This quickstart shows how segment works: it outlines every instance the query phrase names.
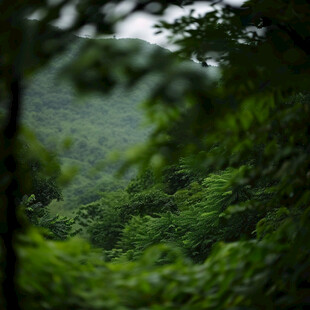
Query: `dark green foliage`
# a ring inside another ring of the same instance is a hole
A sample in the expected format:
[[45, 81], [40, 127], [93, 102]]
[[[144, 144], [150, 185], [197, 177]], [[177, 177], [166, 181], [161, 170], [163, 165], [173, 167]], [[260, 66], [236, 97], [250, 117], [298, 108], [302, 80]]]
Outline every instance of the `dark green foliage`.
[[135, 194], [143, 191], [149, 189], [155, 185], [155, 177], [152, 171], [153, 170], [148, 170], [144, 171], [134, 179], [130, 181], [130, 182], [127, 187], [126, 190], [129, 194], [133, 195]]
[[36, 201], [35, 195], [32, 195], [29, 197], [25, 195], [22, 200], [21, 204], [25, 207], [25, 212], [29, 220], [33, 225], [40, 226], [39, 221], [40, 223], [40, 218], [44, 217], [46, 214], [46, 206], [44, 207], [43, 208], [42, 203]]
[[[308, 92], [310, 60], [309, 36], [310, 24], [310, 5], [306, 0], [296, 1], [247, 0], [242, 9], [218, 2], [213, 11], [197, 17], [191, 13], [171, 23], [163, 21], [157, 28], [170, 31], [172, 41], [180, 47], [173, 55], [163, 51], [150, 52], [136, 67], [135, 62], [143, 47], [133, 44], [127, 48], [121, 45], [109, 46], [103, 41], [89, 41], [67, 72], [81, 90], [107, 90], [121, 79], [130, 86], [154, 70], [160, 78], [144, 104], [154, 125], [147, 144], [136, 152], [129, 153], [128, 164], [138, 163], [143, 167], [167, 167], [166, 163], [176, 165], [178, 158], [194, 154], [205, 176], [182, 183], [178, 174], [168, 181], [170, 195], [164, 192], [164, 183], [144, 186], [138, 183], [125, 203], [111, 205], [108, 212], [102, 205], [95, 213], [93, 222], [114, 218], [113, 209], [123, 212], [128, 205], [127, 215], [119, 221], [125, 226], [122, 233], [113, 240], [116, 248], [106, 251], [107, 257], [117, 262], [104, 263], [102, 256], [91, 251], [88, 245], [76, 239], [58, 243], [43, 240], [35, 231], [17, 235], [19, 256], [18, 287], [6, 280], [16, 276], [5, 269], [1, 277], [14, 293], [16, 287], [19, 301], [24, 309], [211, 309], [306, 309], [310, 304], [309, 299], [310, 249], [309, 244], [310, 228], [309, 125], [310, 113]], [[45, 18], [39, 31], [47, 36], [39, 42], [42, 48], [31, 45], [37, 53], [26, 53], [21, 60], [23, 73], [32, 68], [35, 57], [45, 59], [55, 51], [65, 46], [64, 39], [86, 22], [95, 24], [98, 29], [111, 29], [109, 22], [114, 18], [103, 18], [106, 12], [96, 1], [85, 1], [78, 6], [79, 15], [70, 31], [59, 31], [59, 41], [49, 53], [43, 49], [54, 34], [48, 35]], [[14, 139], [4, 131], [4, 137], [0, 142], [5, 147], [2, 183], [7, 197], [14, 207], [11, 188], [14, 180], [19, 185], [21, 179], [5, 165], [10, 158], [14, 160]], [[19, 40], [6, 40], [16, 45], [4, 44], [1, 65], [2, 73], [11, 72], [12, 60], [21, 44]], [[23, 14], [23, 7], [18, 1], [14, 8], [5, 3], [15, 18], [8, 35], [12, 33], [19, 39], [25, 32], [18, 14]], [[110, 248], [114, 246], [99, 237], [99, 233], [106, 237], [110, 230], [115, 235], [120, 232], [110, 223], [102, 221], [101, 229], [95, 230], [97, 241]], [[155, 1], [134, 2], [132, 11], [149, 10], [157, 4], [162, 4], [158, 10], [161, 14], [169, 2]], [[183, 259], [178, 250], [163, 245], [144, 251], [148, 246], [162, 241], [172, 243], [199, 264], [193, 264]], [[218, 61], [221, 79], [214, 78], [210, 72], [203, 69], [211, 57]], [[181, 62], [181, 57], [195, 57], [203, 66], [200, 71]], [[3, 233], [5, 266], [13, 237]], [[15, 81], [7, 77], [0, 85], [8, 95]], [[44, 7], [27, 0], [31, 5], [27, 13]], [[162, 206], [173, 201], [176, 213]], [[61, 5], [51, 10], [58, 16]], [[132, 201], [141, 214], [130, 208]], [[6, 218], [4, 227], [9, 227]], [[34, 40], [39, 38], [35, 31]]]
[[[150, 215], [156, 218], [162, 213], [177, 212], [177, 206], [174, 201], [174, 197], [168, 195], [159, 189], [155, 187], [150, 189], [139, 192], [133, 192], [129, 195], [125, 192], [120, 191], [103, 193], [101, 199], [90, 204], [81, 206], [76, 215], [77, 222], [83, 227], [85, 227], [89, 240], [96, 246], [104, 248], [106, 250], [111, 250], [119, 239], [125, 224], [129, 225], [134, 222], [135, 215], [141, 216]], [[137, 189], [136, 185], [137, 179], [128, 186]], [[157, 232], [161, 235], [161, 229]], [[133, 227], [132, 231], [136, 231]]]
[[[214, 245], [220, 241], [235, 241], [241, 238], [251, 239], [255, 237], [254, 231], [257, 223], [263, 215], [249, 210], [235, 214], [230, 213], [228, 207], [235, 204], [241, 204], [251, 199], [261, 200], [256, 194], [258, 191], [246, 186], [233, 187], [234, 180], [243, 169], [238, 170], [230, 169], [225, 171], [209, 175], [200, 184], [196, 182], [170, 196], [164, 193], [160, 188], [164, 188], [164, 184], [157, 183], [157, 189], [142, 190], [129, 196], [129, 202], [120, 206], [119, 202], [109, 207], [115, 217], [117, 209], [122, 219], [114, 220], [111, 224], [114, 228], [120, 220], [123, 227], [117, 226], [119, 240], [115, 245], [115, 251], [108, 253], [109, 258], [126, 257], [130, 259], [137, 259], [147, 247], [160, 243], [171, 243], [178, 247], [188, 257], [197, 262], [202, 262], [206, 259]], [[91, 232], [91, 238], [96, 238], [97, 231]], [[106, 233], [103, 225], [101, 234]], [[170, 209], [172, 201], [174, 208]], [[100, 225], [96, 226], [100, 232]], [[96, 214], [102, 214], [98, 210]], [[109, 228], [107, 225], [107, 233]]]
[[157, 213], [161, 213], [170, 211], [171, 212], [177, 212], [177, 207], [174, 201], [173, 197], [166, 194], [159, 189], [153, 188], [148, 190], [140, 192], [130, 196], [129, 201], [126, 205], [122, 206], [121, 213], [122, 218], [126, 221], [133, 215], [149, 215], [156, 216]]
[[19, 195], [23, 195], [23, 197], [18, 197], [21, 205], [25, 212], [30, 223], [38, 227], [45, 229], [44, 234], [46, 238], [56, 240], [65, 240], [73, 233], [72, 231], [74, 220], [64, 216], [57, 215], [52, 215], [48, 205], [54, 200], [62, 200], [62, 193], [59, 181], [61, 171], [59, 163], [55, 154], [51, 154], [46, 151], [39, 142], [34, 139], [27, 130], [24, 130], [23, 136], [20, 137], [20, 149], [17, 156], [19, 167], [26, 178], [24, 183], [21, 188]]
[[87, 233], [87, 237], [94, 246], [103, 248], [106, 250], [111, 250], [115, 245], [119, 238], [121, 230], [123, 226], [123, 222], [120, 214], [122, 206], [127, 204], [128, 199], [126, 193], [120, 191], [116, 192], [107, 192], [102, 194], [102, 198], [95, 202], [85, 205], [80, 206], [76, 214], [76, 221], [80, 226], [86, 228], [83, 230]]
[[[219, 244], [203, 265], [193, 265], [182, 258], [178, 252], [170, 248], [162, 246], [149, 249], [139, 261], [128, 263], [103, 263], [98, 254], [90, 252], [89, 245], [77, 240], [57, 244], [44, 241], [37, 235], [33, 233], [23, 237], [19, 252], [23, 259], [19, 282], [24, 309], [40, 309], [48, 302], [49, 309], [100, 309], [137, 309], [141, 308], [156, 309], [226, 309], [232, 308], [261, 309], [275, 308], [280, 309], [302, 308], [309, 304], [307, 292], [309, 268], [307, 233], [309, 225], [302, 231], [298, 228], [301, 220], [303, 224], [309, 220], [306, 214], [296, 221], [288, 218], [269, 239], [260, 242], [254, 241], [241, 241], [229, 244]], [[170, 264], [158, 265], [163, 259]], [[288, 243], [279, 243], [280, 238]], [[296, 230], [297, 234], [292, 236], [291, 232]]]
[[193, 181], [194, 177], [191, 173], [191, 171], [186, 169], [186, 165], [185, 167], [181, 165], [173, 165], [166, 168], [163, 173], [163, 177], [164, 189], [167, 194], [173, 194], [178, 190], [186, 187]]
[[110, 208], [106, 208], [105, 210], [100, 212], [102, 215], [102, 219], [93, 223], [89, 228], [88, 232], [90, 236], [90, 241], [94, 246], [102, 248], [106, 250], [110, 250], [114, 248], [118, 240], [123, 226], [119, 215], [115, 209]]
[[73, 232], [74, 219], [59, 215], [53, 216], [52, 216], [48, 214], [47, 215], [41, 218], [39, 222], [39, 226], [47, 229], [47, 232], [44, 233], [44, 235], [47, 239], [56, 240], [65, 240], [72, 236], [73, 236], [78, 232], [74, 231]]
[[43, 205], [42, 202], [37, 201], [35, 195], [31, 195], [30, 197], [24, 196], [21, 204], [24, 209], [27, 216], [31, 224], [44, 229], [43, 233], [45, 238], [55, 240], [65, 240], [71, 235], [75, 234], [72, 230], [74, 220], [70, 218], [58, 215], [54, 216], [51, 215], [47, 205]]
[[[27, 137], [28, 132], [26, 130], [18, 143], [20, 147], [17, 156], [18, 164], [22, 172], [26, 177], [24, 182], [21, 187], [20, 195], [35, 195], [36, 203], [39, 203], [44, 206], [49, 205], [52, 200], [62, 200], [62, 191], [60, 187], [59, 180], [61, 170], [59, 162], [55, 154], [49, 152], [36, 140], [32, 137]], [[21, 200], [23, 197], [17, 197]]]

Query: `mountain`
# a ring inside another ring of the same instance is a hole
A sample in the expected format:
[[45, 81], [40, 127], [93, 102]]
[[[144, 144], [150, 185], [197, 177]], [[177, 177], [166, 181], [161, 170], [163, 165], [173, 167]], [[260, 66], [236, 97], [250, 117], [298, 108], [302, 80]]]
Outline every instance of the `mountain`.
[[[23, 112], [23, 122], [32, 129], [41, 143], [50, 150], [56, 152], [59, 156], [62, 168], [75, 167], [79, 169], [71, 184], [64, 191], [64, 207], [68, 209], [100, 198], [98, 191], [113, 190], [125, 184], [132, 173], [126, 176], [121, 180], [115, 181], [113, 175], [117, 169], [117, 164], [110, 164], [94, 175], [91, 170], [98, 170], [97, 166], [103, 161], [107, 159], [110, 153], [116, 150], [121, 152], [133, 145], [143, 142], [150, 130], [140, 125], [143, 121], [143, 114], [139, 105], [146, 97], [156, 79], [152, 77], [145, 79], [133, 88], [129, 89], [118, 87], [105, 96], [96, 94], [79, 97], [68, 81], [62, 79], [61, 72], [62, 68], [76, 57], [77, 50], [85, 39], [79, 38], [77, 43], [67, 52], [58, 56], [46, 67], [31, 78], [25, 90]], [[106, 39], [112, 44], [120, 44], [124, 45], [132, 43], [133, 39]], [[136, 43], [144, 45], [146, 49], [160, 48], [135, 38]]]
[[[133, 171], [122, 179], [116, 181], [112, 176], [117, 170], [118, 164], [107, 164], [104, 169], [99, 169], [100, 163], [107, 160], [112, 151], [123, 152], [130, 147], [146, 140], [151, 128], [140, 126], [145, 122], [141, 104], [147, 97], [158, 80], [158, 73], [148, 72], [147, 76], [131, 87], [125, 87], [122, 83], [122, 73], [117, 71], [117, 64], [112, 63], [112, 67], [117, 73], [117, 86], [111, 91], [105, 95], [95, 93], [84, 95], [78, 94], [69, 81], [64, 78], [66, 74], [65, 69], [67, 64], [77, 59], [77, 53], [84, 43], [96, 39], [77, 38], [68, 51], [56, 57], [42, 70], [34, 75], [29, 82], [24, 93], [24, 99], [23, 122], [32, 128], [40, 142], [50, 150], [58, 154], [63, 170], [72, 167], [78, 168], [78, 172], [69, 186], [64, 189], [64, 197], [63, 208], [70, 209], [91, 202], [100, 198], [100, 192], [114, 190], [124, 187], [129, 178], [135, 175]], [[131, 71], [143, 65], [150, 53], [158, 52], [171, 53], [158, 46], [138, 39], [100, 39], [108, 55], [113, 49], [126, 56], [128, 51], [138, 47], [139, 54], [131, 58]], [[195, 68], [212, 75], [217, 74], [214, 68], [203, 68], [195, 62], [182, 60], [182, 65], [184, 70]], [[107, 67], [111, 68], [110, 58], [101, 58]], [[91, 72], [85, 72], [83, 76], [77, 78], [87, 80], [89, 74], [92, 79]], [[107, 91], [111, 87], [103, 85]], [[99, 172], [94, 175], [92, 171]]]

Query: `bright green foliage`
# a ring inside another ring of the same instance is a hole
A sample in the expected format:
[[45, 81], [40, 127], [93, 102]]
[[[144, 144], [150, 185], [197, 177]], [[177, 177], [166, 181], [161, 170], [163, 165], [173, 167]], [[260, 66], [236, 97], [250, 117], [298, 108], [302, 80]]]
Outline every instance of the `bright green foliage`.
[[122, 257], [125, 253], [126, 258], [131, 260], [139, 258], [142, 254], [144, 250], [151, 246], [156, 245], [160, 243], [172, 243], [176, 244], [176, 234], [175, 215], [170, 212], [166, 212], [155, 217], [147, 216], [133, 216], [130, 220], [125, 226], [122, 232], [120, 240], [117, 245], [117, 249], [121, 249]]
[[[228, 169], [222, 172], [210, 174], [201, 184], [196, 182], [172, 196], [166, 194], [158, 188], [165, 188], [164, 184], [158, 183], [156, 189], [137, 192], [129, 197], [129, 202], [121, 207], [117, 204], [109, 206], [112, 213], [115, 217], [119, 209], [123, 226], [121, 232], [118, 231], [119, 240], [116, 244], [115, 251], [108, 253], [109, 257], [126, 257], [132, 260], [140, 257], [144, 250], [150, 246], [160, 243], [170, 243], [175, 245], [188, 257], [197, 262], [202, 262], [206, 259], [212, 248], [218, 241], [235, 241], [242, 237], [249, 239], [254, 238], [256, 224], [262, 216], [250, 210], [237, 214], [223, 213], [230, 205], [242, 203], [255, 198], [255, 191], [246, 186], [233, 187], [233, 182], [241, 170]], [[105, 231], [109, 233], [109, 228], [97, 226], [103, 237]], [[113, 221], [110, 225], [119, 225], [120, 219]], [[173, 201], [174, 209], [166, 207]], [[93, 239], [97, 232], [92, 231], [91, 235]], [[181, 184], [177, 178], [177, 184]], [[106, 250], [111, 249], [103, 246]], [[126, 211], [127, 216], [123, 216]]]
[[[104, 194], [102, 198], [96, 202], [80, 207], [76, 218], [79, 223], [86, 228], [90, 241], [95, 245], [109, 251], [108, 257], [117, 257], [124, 254], [131, 259], [139, 257], [148, 246], [164, 242], [174, 243], [189, 257], [200, 263], [206, 258], [214, 244], [219, 241], [234, 241], [241, 237], [253, 238], [256, 223], [259, 219], [258, 215], [250, 211], [236, 215], [230, 215], [228, 219], [223, 213], [230, 205], [239, 204], [253, 198], [255, 192], [248, 186], [233, 187], [234, 180], [241, 170], [229, 169], [223, 172], [210, 174], [200, 184], [196, 182], [172, 195], [167, 195], [164, 191], [167, 178], [165, 175], [157, 184], [149, 171], [130, 183], [126, 191], [130, 193], [127, 199], [125, 192], [113, 192]], [[171, 188], [183, 187], [184, 185], [177, 177], [169, 178]], [[181, 171], [181, 168], [173, 167], [173, 171]]]
[[[177, 207], [172, 196], [166, 194], [158, 188], [155, 187], [150, 189], [135, 193], [131, 191], [131, 195], [121, 191], [103, 193], [101, 199], [91, 204], [81, 206], [76, 215], [76, 219], [79, 224], [85, 228], [89, 239], [93, 245], [101, 247], [106, 250], [110, 250], [114, 248], [126, 223], [134, 223], [134, 216], [139, 216], [150, 215], [157, 218], [160, 213], [173, 212], [177, 212]], [[136, 183], [131, 183], [129, 186], [133, 188]], [[129, 228], [134, 232], [136, 228]], [[157, 232], [160, 233], [161, 229]]]
[[218, 174], [210, 174], [203, 182], [199, 192], [197, 192], [188, 199], [191, 203], [185, 208], [181, 209], [182, 210], [175, 220], [177, 240], [180, 240], [186, 254], [196, 261], [203, 261], [207, 256], [215, 243], [219, 241], [234, 241], [241, 237], [253, 238], [251, 232], [255, 230], [255, 226], [258, 219], [257, 215], [247, 212], [241, 216], [237, 216], [226, 219], [222, 213], [231, 205], [250, 199], [253, 195], [250, 191], [243, 188], [236, 189], [232, 187], [233, 178], [238, 174], [238, 170], [229, 169]]

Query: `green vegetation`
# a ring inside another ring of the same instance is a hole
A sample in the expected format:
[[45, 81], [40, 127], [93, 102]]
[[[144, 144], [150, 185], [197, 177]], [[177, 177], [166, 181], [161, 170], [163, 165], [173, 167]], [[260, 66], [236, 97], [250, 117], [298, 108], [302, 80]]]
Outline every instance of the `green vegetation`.
[[[105, 9], [99, 1], [81, 1], [77, 7], [77, 17], [67, 29], [54, 29], [48, 24], [56, 19], [65, 5], [62, 1], [50, 6], [33, 0], [25, 0], [14, 4], [0, 2], [0, 9], [4, 17], [10, 17], [11, 24], [0, 16], [0, 25], [10, 27], [0, 37], [3, 48], [0, 65], [3, 76], [0, 81], [1, 105], [6, 105], [1, 121], [1, 242], [0, 279], [3, 285], [0, 295], [0, 309], [109, 309], [114, 310], [149, 309], [306, 309], [310, 304], [310, 243], [310, 173], [309, 140], [310, 98], [308, 84], [310, 69], [309, 33], [310, 27], [310, 6], [307, 1], [248, 0], [241, 8], [218, 2], [210, 12], [198, 17], [191, 13], [170, 23], [163, 21], [156, 25], [159, 31], [167, 30], [178, 49], [174, 53], [134, 40], [118, 40], [88, 39], [83, 42], [72, 34], [86, 24], [93, 24], [99, 34], [112, 33], [118, 17], [110, 12], [118, 1], [109, 1]], [[67, 217], [53, 215], [51, 202], [62, 198], [61, 192], [68, 177], [61, 169], [73, 163], [84, 165], [71, 193], [66, 193], [72, 213]], [[145, 143], [123, 154], [121, 162], [92, 180], [87, 174], [116, 144], [123, 151], [130, 143]], [[136, 1], [120, 19], [140, 11], [162, 15], [170, 1]], [[19, 130], [18, 105], [24, 108], [24, 121], [34, 126], [42, 143], [56, 150], [61, 161], [40, 146], [27, 130]], [[111, 172], [119, 167], [122, 172], [136, 164], [141, 170], [128, 182], [111, 180]], [[141, 101], [151, 125], [148, 130], [135, 135], [136, 121], [142, 119], [136, 107]], [[63, 151], [50, 138], [59, 130], [59, 140], [68, 146], [67, 136], [76, 139], [71, 149]], [[24, 18], [38, 9], [42, 12], [42, 21], [29, 23]], [[89, 105], [67, 106], [74, 94]], [[71, 81], [56, 87], [49, 80], [50, 76]], [[217, 74], [207, 68], [210, 59], [218, 62]], [[25, 80], [29, 89], [21, 96], [21, 85]], [[190, 57], [196, 58], [201, 66], [190, 64]], [[108, 115], [102, 123], [98, 115]], [[131, 140], [125, 141], [126, 134], [132, 135]], [[53, 96], [49, 91], [53, 86], [56, 90]], [[101, 97], [102, 91], [111, 97]], [[70, 49], [60, 57], [65, 48]]]
[[[104, 96], [97, 94], [84, 96], [79, 99], [71, 84], [63, 78], [62, 68], [76, 57], [77, 51], [88, 40], [79, 38], [77, 43], [67, 52], [59, 56], [31, 79], [27, 86], [24, 97], [23, 118], [24, 122], [32, 128], [40, 142], [48, 149], [58, 153], [63, 169], [75, 168], [78, 172], [75, 176], [72, 183], [63, 190], [64, 200], [61, 204], [62, 208], [69, 209], [76, 208], [79, 204], [94, 201], [100, 197], [98, 192], [107, 190], [116, 189], [124, 186], [120, 180], [116, 183], [113, 179], [113, 175], [117, 170], [117, 165], [112, 163], [107, 164], [110, 154], [115, 151], [122, 152], [129, 147], [145, 141], [149, 130], [142, 127], [143, 116], [139, 105], [147, 96], [152, 86], [156, 81], [155, 77], [151, 77], [129, 90], [120, 86], [111, 93]], [[105, 40], [110, 44], [126, 44], [142, 44], [140, 40]], [[145, 43], [146, 50], [154, 47]], [[127, 182], [129, 178], [133, 173], [127, 175]], [[100, 168], [105, 163], [105, 169]], [[124, 178], [123, 184], [127, 183]], [[111, 185], [114, 181], [115, 185]]]
[[[84, 227], [90, 241], [93, 245], [104, 249], [108, 260], [114, 260], [125, 256], [130, 259], [135, 259], [141, 256], [144, 250], [150, 246], [162, 243], [169, 243], [179, 248], [184, 255], [196, 262], [202, 262], [206, 259], [212, 248], [219, 241], [235, 241], [242, 238], [251, 239], [255, 238], [255, 231], [256, 223], [263, 217], [263, 213], [259, 213], [248, 210], [240, 215], [231, 215], [229, 219], [225, 219], [225, 211], [233, 204], [240, 204], [251, 199], [262, 200], [261, 189], [254, 190], [245, 185], [233, 189], [232, 180], [241, 172], [230, 169], [215, 174], [210, 174], [199, 182], [195, 180], [186, 186], [171, 174], [168, 180], [163, 174], [162, 180], [156, 180], [149, 171], [133, 180], [127, 187], [127, 193], [121, 191], [105, 194], [99, 201], [79, 207], [76, 219]], [[177, 190], [173, 195], [165, 193], [169, 188], [165, 182]], [[175, 176], [180, 175], [180, 171], [173, 167]], [[176, 179], [175, 183], [171, 184], [171, 179]], [[150, 187], [151, 178], [154, 184]], [[138, 184], [141, 189], [137, 192]], [[166, 170], [171, 173], [172, 168]]]

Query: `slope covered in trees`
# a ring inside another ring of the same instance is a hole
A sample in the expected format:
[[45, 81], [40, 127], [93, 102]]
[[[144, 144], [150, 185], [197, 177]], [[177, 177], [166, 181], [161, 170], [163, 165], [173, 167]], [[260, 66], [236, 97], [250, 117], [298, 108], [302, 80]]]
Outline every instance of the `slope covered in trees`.
[[[110, 156], [113, 152], [123, 153], [131, 147], [145, 141], [151, 130], [146, 124], [141, 105], [148, 96], [152, 89], [158, 82], [158, 75], [152, 74], [145, 78], [132, 88], [126, 88], [122, 83], [121, 74], [119, 78], [119, 86], [111, 92], [107, 90], [105, 94], [100, 93], [79, 97], [70, 82], [65, 78], [66, 72], [65, 66], [75, 59], [79, 49], [88, 41], [93, 39], [78, 38], [76, 43], [66, 52], [59, 56], [41, 71], [32, 77], [25, 90], [23, 112], [23, 120], [35, 133], [40, 142], [48, 149], [58, 155], [63, 169], [70, 168], [78, 171], [70, 185], [63, 190], [64, 201], [60, 207], [71, 209], [95, 200], [100, 197], [99, 192], [109, 191], [123, 187], [134, 174], [129, 174], [122, 180], [114, 181], [113, 176], [117, 170], [117, 164], [107, 163]], [[137, 39], [103, 39], [106, 46], [117, 46], [125, 51], [133, 46], [141, 48], [139, 56], [133, 60], [133, 66], [139, 68], [140, 64], [147, 55], [163, 48]], [[196, 64], [188, 62], [189, 67]]]
[[[73, 60], [79, 48], [87, 39], [79, 38], [77, 43], [67, 52], [53, 60], [49, 65], [34, 76], [27, 86], [24, 97], [23, 118], [26, 125], [33, 129], [39, 140], [50, 150], [58, 154], [63, 168], [74, 167], [79, 171], [75, 176], [73, 183], [64, 190], [64, 208], [73, 208], [82, 203], [90, 202], [99, 197], [98, 192], [122, 187], [121, 180], [117, 185], [113, 179], [113, 174], [117, 171], [117, 166], [110, 163], [101, 173], [93, 173], [100, 169], [100, 164], [107, 160], [113, 151], [123, 152], [129, 147], [145, 140], [149, 129], [142, 127], [143, 118], [141, 109], [139, 105], [147, 95], [156, 79], [150, 78], [142, 82], [135, 88], [127, 90], [120, 86], [111, 93], [105, 95], [97, 94], [83, 97], [79, 99], [72, 85], [63, 77], [65, 73], [61, 72], [66, 64]], [[139, 44], [145, 45], [144, 49], [156, 47], [138, 40], [124, 40], [120, 41], [110, 39], [108, 44], [130, 45], [133, 41]]]

